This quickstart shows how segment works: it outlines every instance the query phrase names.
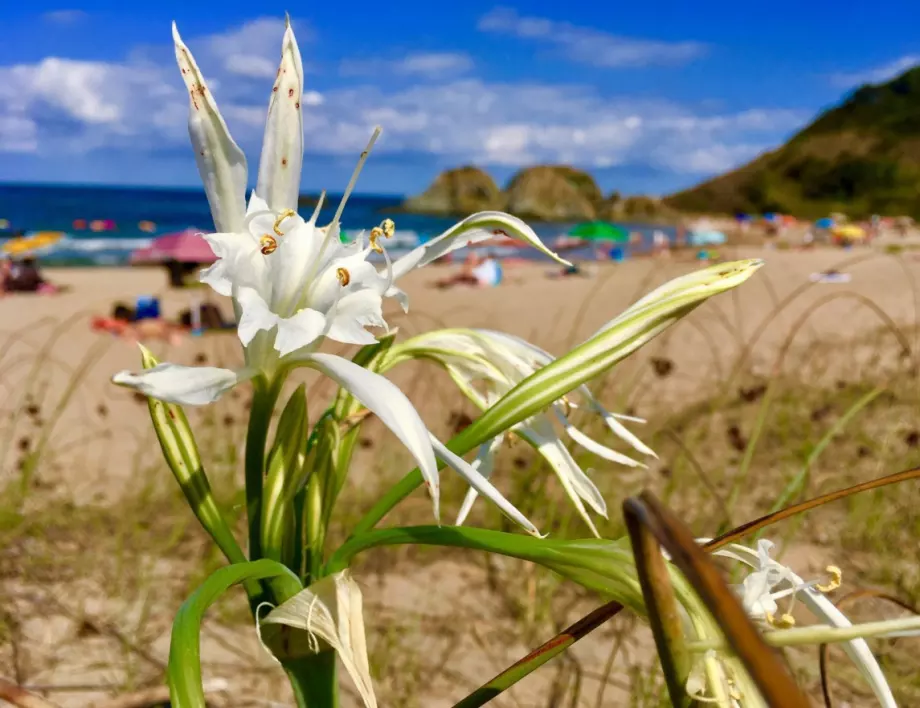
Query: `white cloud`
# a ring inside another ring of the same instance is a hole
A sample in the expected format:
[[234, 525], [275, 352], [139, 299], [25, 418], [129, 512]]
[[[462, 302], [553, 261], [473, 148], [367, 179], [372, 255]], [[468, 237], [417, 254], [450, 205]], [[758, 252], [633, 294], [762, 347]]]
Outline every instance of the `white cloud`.
[[[421, 82], [397, 89], [381, 75], [380, 85], [348, 84], [321, 93], [308, 89], [303, 101], [307, 151], [357, 157], [375, 124], [385, 129], [377, 151], [384, 154], [428, 153], [437, 164], [450, 165], [468, 162], [515, 167], [535, 162], [568, 162], [588, 167], [643, 165], [669, 171], [706, 174], [734, 166], [782, 137], [806, 117], [793, 110], [757, 109], [733, 113], [695, 110], [666, 101], [606, 96], [590, 85], [492, 82], [473, 77]], [[0, 67], [0, 151], [58, 156], [107, 149], [129, 149], [139, 154], [138, 169], [143, 169], [143, 155], [156, 152], [188, 150], [188, 98], [175, 66], [133, 54], [123, 62], [92, 62], [50, 57], [35, 63]], [[281, 22], [261, 20], [219, 35], [186, 39], [200, 63], [235, 139], [253, 155], [262, 137], [271, 72], [257, 62], [278, 54]], [[431, 79], [425, 72], [451, 65], [448, 60], [414, 62], [404, 76]]]
[[87, 17], [87, 12], [76, 9], [64, 9], [62, 10], [49, 11], [42, 14], [42, 19], [47, 22], [62, 25], [69, 25], [79, 22]]
[[368, 59], [349, 59], [340, 63], [340, 73], [344, 76], [381, 76], [389, 74], [430, 78], [442, 78], [446, 76], [454, 76], [468, 72], [473, 66], [473, 60], [467, 54], [452, 52], [430, 52], [410, 54], [400, 59], [387, 60], [382, 58]]
[[883, 83], [920, 64], [920, 55], [906, 55], [881, 66], [848, 73], [844, 72], [830, 75], [830, 80], [834, 85], [844, 88], [850, 88], [865, 84], [872, 84]]
[[615, 68], [684, 63], [700, 57], [707, 49], [703, 43], [688, 41], [670, 42], [641, 39], [619, 36], [595, 29], [543, 18], [523, 16], [512, 8], [499, 7], [489, 12], [480, 19], [478, 26], [481, 31], [527, 39], [553, 46], [570, 61], [603, 68]]

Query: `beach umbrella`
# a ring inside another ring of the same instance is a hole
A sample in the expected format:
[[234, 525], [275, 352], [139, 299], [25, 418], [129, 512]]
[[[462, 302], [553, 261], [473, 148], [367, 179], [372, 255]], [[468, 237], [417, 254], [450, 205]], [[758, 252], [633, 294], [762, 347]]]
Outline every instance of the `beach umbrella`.
[[833, 218], [829, 217], [825, 217], [816, 221], [815, 226], [822, 229], [830, 229], [835, 226], [835, 222]]
[[34, 232], [21, 237], [14, 238], [6, 241], [0, 249], [5, 254], [11, 256], [22, 256], [42, 250], [55, 244], [65, 236], [64, 232], [48, 231], [41, 232]]
[[148, 264], [163, 263], [169, 261], [184, 263], [206, 264], [214, 262], [216, 258], [211, 248], [199, 230], [193, 228], [189, 228], [182, 231], [163, 235], [154, 239], [150, 245], [133, 252], [130, 259], [132, 264]]
[[607, 222], [597, 221], [592, 222], [585, 222], [577, 225], [568, 232], [568, 235], [579, 239], [586, 240], [622, 242], [629, 242], [629, 235], [628, 231], [620, 227]]

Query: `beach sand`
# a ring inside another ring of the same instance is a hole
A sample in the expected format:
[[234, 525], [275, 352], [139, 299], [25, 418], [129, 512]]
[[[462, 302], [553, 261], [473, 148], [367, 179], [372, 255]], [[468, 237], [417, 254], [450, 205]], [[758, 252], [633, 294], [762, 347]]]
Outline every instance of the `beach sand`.
[[[157, 269], [48, 269], [47, 278], [71, 289], [56, 296], [5, 296], [0, 301], [0, 408], [9, 424], [0, 428], [0, 470], [4, 486], [16, 478], [19, 452], [44, 444], [47, 448], [32, 483], [34, 504], [59, 496], [81, 504], [112, 501], [146, 483], [145, 474], [159, 475], [171, 484], [153, 438], [145, 400], [108, 382], [114, 372], [140, 366], [135, 345], [89, 329], [91, 316], [109, 314], [114, 301], [132, 303], [138, 294], [161, 296], [164, 316], [173, 318], [204, 290], [169, 290], [165, 272]], [[830, 249], [801, 252], [745, 248], [719, 249], [726, 258], [762, 257], [767, 265], [741, 288], [707, 303], [616, 369], [613, 393], [603, 398], [610, 408], [650, 417], [687, 406], [696, 397], [711, 394], [712, 383], [726, 381], [742, 350], [751, 345], [749, 367], [766, 375], [775, 374], [778, 355], [789, 345], [800, 351], [819, 341], [824, 347], [881, 331], [887, 319], [905, 328], [918, 322], [914, 281], [920, 274], [920, 262], [867, 249], [847, 253]], [[507, 264], [505, 282], [493, 289], [436, 290], [430, 285], [449, 269], [435, 266], [411, 274], [400, 284], [410, 296], [409, 316], [390, 301], [384, 312], [401, 337], [438, 327], [480, 326], [519, 334], [555, 354], [563, 354], [653, 287], [701, 264], [673, 259], [597, 265], [593, 277], [546, 278], [551, 264]], [[401, 606], [427, 615], [423, 628], [437, 627], [430, 656], [460, 656], [450, 667], [468, 688], [522, 655], [531, 644], [508, 638], [511, 622], [491, 587], [491, 570], [441, 560], [365, 576], [370, 628], [401, 621]], [[124, 682], [126, 674], [107, 668], [102, 639], [73, 639], [80, 622], [57, 615], [46, 621], [38, 612], [21, 629], [50, 659], [37, 661], [33, 683]], [[228, 676], [248, 687], [272, 685], [261, 697], [285, 694], [250, 630], [228, 629], [214, 623], [203, 650], [211, 676]], [[421, 364], [394, 370], [392, 378], [406, 391], [436, 434], [450, 437], [450, 413], [465, 408], [447, 376], [420, 375]], [[191, 418], [203, 450], [218, 450], [222, 439], [231, 438], [242, 448], [246, 386], [216, 405], [195, 411]], [[233, 331], [196, 338], [187, 337], [177, 346], [147, 343], [159, 358], [177, 363], [237, 366], [242, 356]], [[92, 615], [117, 618], [126, 628], [147, 612], [145, 599], [104, 597], [94, 585], [56, 584], [54, 597], [77, 601]], [[158, 608], [148, 632], [152, 654], [166, 657], [173, 600]], [[228, 642], [260, 660], [263, 673], [249, 677], [229, 673]], [[600, 666], [609, 649], [610, 635], [600, 632], [575, 650], [579, 660]], [[515, 690], [521, 705], [544, 705], [552, 670]], [[422, 706], [449, 706], [459, 697], [455, 686], [427, 685]], [[315, 376], [296, 374], [310, 383], [310, 415], [318, 416], [332, 388]], [[845, 270], [853, 276], [847, 285], [809, 284], [810, 273], [830, 268]], [[356, 478], [379, 462], [374, 449], [359, 451], [353, 473]], [[56, 694], [60, 705], [81, 706], [100, 692]], [[168, 577], [170, 560], [144, 560], [155, 577]], [[879, 363], [868, 355], [861, 361], [847, 351], [846, 365], [872, 367]], [[607, 701], [627, 701], [622, 689], [610, 688]], [[409, 500], [417, 510], [429, 508], [421, 492]], [[230, 302], [212, 295], [226, 316], [231, 314]], [[670, 376], [655, 375], [660, 362], [670, 363]], [[380, 424], [370, 420], [367, 436], [381, 433]], [[72, 392], [66, 387], [79, 368], [79, 381]], [[347, 353], [354, 349], [328, 345], [325, 350]], [[457, 625], [457, 612], [476, 620]], [[637, 652], [648, 651], [648, 638], [643, 635]], [[23, 597], [38, 598], [34, 588], [25, 588]], [[396, 469], [409, 467], [404, 455]]]
[[[33, 402], [42, 409], [39, 415], [56, 423], [49, 447], [60, 447], [77, 437], [84, 441], [68, 445], [70, 464], [43, 471], [45, 485], [62, 485], [79, 500], [117, 496], [129, 475], [139, 439], [150, 436], [147, 408], [133, 393], [108, 383], [115, 371], [139, 368], [136, 345], [90, 329], [93, 315], [108, 315], [116, 300], [131, 304], [139, 294], [160, 296], [165, 317], [175, 319], [194, 297], [210, 297], [228, 318], [233, 313], [229, 301], [203, 288], [169, 290], [163, 269], [97, 268], [91, 269], [48, 269], [46, 277], [70, 290], [54, 296], [10, 295], [0, 298], [0, 378], [4, 413], [18, 421], [17, 436], [25, 433], [29, 417], [24, 409]], [[880, 328], [884, 316], [902, 325], [914, 323], [918, 316], [910, 279], [920, 275], [920, 261], [893, 257], [867, 249], [846, 253], [831, 249], [800, 252], [747, 249], [722, 250], [728, 258], [763, 257], [767, 265], [740, 289], [713, 299], [620, 366], [629, 371], [630, 389], [641, 385], [644, 400], [666, 405], [690, 399], [734, 362], [746, 340], [759, 331], [752, 365], [771, 367], [790, 330], [808, 309], [819, 306], [803, 323], [796, 347], [808, 338], [825, 342]], [[644, 259], [618, 264], [599, 264], [593, 277], [546, 278], [551, 265], [527, 263], [506, 265], [506, 281], [494, 289], [459, 287], [443, 291], [430, 287], [449, 267], [431, 267], [410, 274], [400, 285], [410, 296], [410, 312], [405, 316], [393, 300], [384, 305], [389, 326], [400, 328], [400, 337], [440, 327], [487, 327], [519, 335], [559, 356], [582, 340], [644, 293], [678, 274], [698, 267], [696, 262]], [[199, 337], [185, 336], [177, 347], [158, 341], [146, 342], [161, 361], [234, 367], [241, 362], [241, 348], [232, 331]], [[418, 390], [416, 370], [410, 365], [392, 372], [434, 428], [443, 432], [443, 396], [457, 400], [446, 376], [440, 380], [444, 390]], [[847, 284], [807, 284], [810, 273], [847, 263], [853, 280]], [[674, 375], [657, 378], [640, 361], [651, 356], [672, 361]], [[57, 405], [75, 367], [87, 368], [72, 398], [61, 411]], [[776, 305], [802, 289], [801, 293], [775, 317]], [[327, 342], [327, 350], [346, 353], [355, 350]], [[332, 388], [321, 381], [317, 396], [326, 396]], [[311, 414], [318, 415], [322, 407], [311, 406]], [[233, 398], [247, 395], [244, 386]]]

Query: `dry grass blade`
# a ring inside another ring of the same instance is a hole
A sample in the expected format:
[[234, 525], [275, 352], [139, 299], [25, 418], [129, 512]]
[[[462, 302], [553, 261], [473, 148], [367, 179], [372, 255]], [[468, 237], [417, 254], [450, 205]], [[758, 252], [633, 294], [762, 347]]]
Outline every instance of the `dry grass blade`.
[[[464, 702], [457, 704], [457, 708], [472, 708], [483, 705], [512, 686], [539, 666], [546, 663], [620, 613], [623, 607], [620, 603], [611, 600], [569, 626], [513, 664], [478, 689]], [[772, 524], [830, 502], [861, 492], [920, 478], [920, 468], [915, 468], [886, 476], [814, 498], [749, 522], [727, 532], [703, 546], [707, 550], [714, 550], [736, 541], [747, 535]]]
[[632, 545], [637, 572], [664, 676], [672, 703], [676, 706], [686, 706], [691, 702], [685, 686], [690, 667], [690, 663], [684, 640], [682, 619], [667, 566], [662, 554], [658, 535], [655, 531], [660, 522], [655, 517], [654, 510], [650, 510], [642, 500], [630, 498], [623, 502], [624, 518]]
[[5, 701], [18, 708], [58, 708], [55, 704], [41, 698], [21, 687], [13, 683], [0, 678], [0, 700]]
[[[881, 591], [865, 589], [849, 593], [835, 603], [835, 607], [842, 608], [864, 599], [879, 599], [893, 604], [915, 615], [920, 615], [920, 609], [896, 597]], [[826, 708], [833, 708], [833, 702], [830, 689], [827, 661], [829, 644], [821, 644], [819, 651], [819, 664], [823, 697]]]
[[920, 467], [892, 474], [819, 496], [801, 503], [792, 505], [776, 512], [763, 516], [739, 526], [712, 540], [704, 546], [708, 550], [713, 550], [737, 541], [743, 537], [768, 526], [820, 506], [864, 491], [868, 491], [889, 485], [920, 478]]
[[671, 561], [685, 576], [718, 624], [732, 650], [742, 662], [767, 704], [779, 708], [808, 708], [809, 702], [787, 671], [779, 654], [765, 643], [759, 631], [748, 617], [741, 603], [703, 549], [697, 544], [692, 533], [651, 494], [645, 491], [637, 498], [626, 499], [623, 506], [626, 517], [645, 527], [671, 556]]

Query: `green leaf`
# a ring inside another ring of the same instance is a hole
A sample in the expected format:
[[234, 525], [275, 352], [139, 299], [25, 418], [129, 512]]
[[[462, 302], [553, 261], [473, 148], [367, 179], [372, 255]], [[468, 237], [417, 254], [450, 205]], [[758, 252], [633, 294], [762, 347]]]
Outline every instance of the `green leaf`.
[[205, 613], [212, 604], [233, 586], [246, 582], [257, 582], [264, 579], [271, 580], [271, 586], [278, 602], [283, 602], [297, 594], [302, 588], [298, 578], [287, 567], [275, 561], [263, 559], [257, 561], [238, 563], [219, 569], [209, 576], [183, 604], [175, 617], [172, 630], [167, 675], [171, 703], [178, 708], [204, 708], [206, 704], [202, 686], [200, 647], [201, 624]]
[[261, 544], [263, 557], [281, 561], [285, 558], [285, 547], [290, 551], [293, 547], [294, 521], [293, 498], [303, 485], [305, 470], [305, 449], [309, 433], [305, 385], [301, 384], [293, 393], [281, 413], [272, 447], [268, 457], [268, 473], [263, 487], [261, 525]]
[[[544, 409], [571, 391], [602, 373], [655, 337], [710, 297], [740, 285], [763, 265], [761, 259], [749, 259], [716, 265], [675, 278], [641, 299], [579, 346], [521, 381], [469, 426], [446, 445], [451, 451], [462, 456], [474, 448]], [[356, 526], [354, 533], [364, 532], [374, 527], [394, 506], [420, 486], [422, 479], [417, 467], [387, 492]]]
[[[155, 431], [166, 461], [196, 517], [231, 563], [243, 563], [246, 559], [225, 518], [217, 505], [199, 455], [199, 451], [185, 413], [180, 406], [147, 397], [148, 407]], [[142, 365], [144, 369], [154, 368], [158, 362], [149, 350], [141, 345]]]

